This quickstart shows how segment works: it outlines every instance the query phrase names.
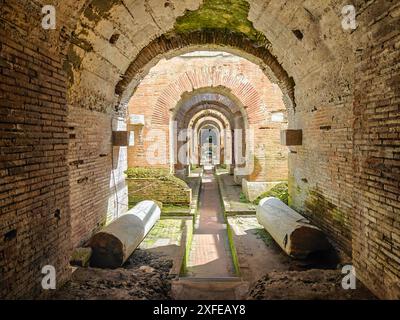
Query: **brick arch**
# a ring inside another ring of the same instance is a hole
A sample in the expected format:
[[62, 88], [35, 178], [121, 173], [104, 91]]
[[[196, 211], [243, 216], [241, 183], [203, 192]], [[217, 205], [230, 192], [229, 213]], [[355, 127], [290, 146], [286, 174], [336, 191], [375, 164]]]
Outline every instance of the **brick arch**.
[[217, 128], [220, 134], [222, 134], [225, 128], [224, 127], [223, 123], [221, 123], [219, 119], [217, 119], [214, 117], [204, 117], [206, 118], [202, 118], [199, 122], [196, 123], [195, 129], [195, 134], [199, 134], [198, 133], [204, 126], [209, 125], [211, 124]]
[[258, 92], [247, 78], [241, 74], [224, 68], [204, 67], [186, 72], [179, 77], [175, 82], [170, 84], [161, 94], [155, 105], [151, 120], [152, 124], [167, 125], [170, 119], [169, 112], [174, 111], [175, 113], [179, 111], [179, 103], [186, 98], [181, 97], [185, 93], [190, 93], [199, 89], [209, 88], [214, 91], [223, 93], [224, 96], [228, 93], [236, 98], [245, 109], [249, 124], [255, 123], [262, 121], [265, 110], [265, 106]]
[[[274, 53], [296, 79], [296, 95], [299, 111], [291, 120], [292, 126], [304, 126], [304, 144], [291, 158], [293, 208], [302, 210], [310, 219], [319, 218], [320, 227], [353, 253], [353, 262], [360, 278], [382, 298], [400, 296], [399, 280], [400, 272], [394, 250], [398, 247], [398, 216], [393, 216], [399, 206], [395, 187], [398, 186], [395, 148], [393, 131], [397, 106], [398, 78], [397, 69], [386, 73], [381, 70], [398, 64], [397, 45], [399, 30], [392, 30], [397, 21], [397, 4], [393, 1], [356, 1], [358, 28], [352, 32], [342, 32], [340, 24], [340, 10], [345, 1], [315, 1], [285, 1], [279, 6], [276, 1], [248, 0], [252, 7], [248, 16], [258, 30], [262, 31], [271, 42]], [[138, 13], [130, 9], [137, 3], [149, 5], [150, 1], [118, 1], [76, 0], [51, 1], [57, 5], [57, 31], [45, 31], [40, 28], [40, 6], [45, 0], [2, 1], [2, 71], [7, 73], [2, 112], [2, 118], [11, 122], [1, 127], [7, 143], [15, 144], [15, 135], [20, 145], [11, 157], [17, 157], [20, 161], [6, 161], [5, 169], [7, 188], [25, 190], [19, 186], [21, 174], [38, 177], [44, 173], [34, 170], [38, 165], [58, 174], [56, 179], [43, 177], [40, 199], [53, 199], [56, 192], [56, 201], [38, 201], [34, 211], [48, 214], [35, 214], [35, 222], [25, 223], [31, 212], [29, 205], [32, 195], [18, 196], [18, 192], [5, 192], [3, 202], [13, 201], [11, 206], [2, 207], [2, 216], [10, 217], [9, 225], [22, 224], [25, 229], [18, 231], [18, 243], [24, 243], [23, 250], [4, 250], [7, 288], [2, 287], [0, 292], [10, 297], [28, 297], [41, 291], [39, 265], [43, 262], [54, 264], [57, 268], [58, 280], [64, 280], [68, 273], [69, 235], [72, 215], [84, 213], [85, 222], [90, 221], [90, 231], [94, 231], [98, 220], [105, 210], [90, 205], [94, 198], [96, 203], [106, 203], [110, 186], [109, 181], [98, 175], [99, 170], [109, 175], [110, 156], [113, 150], [109, 145], [111, 132], [105, 130], [109, 122], [107, 117], [96, 128], [90, 124], [93, 118], [100, 118], [93, 110], [104, 110], [118, 102], [104, 94], [107, 89], [114, 98], [115, 85], [126, 69], [119, 68], [105, 58], [113, 47], [102, 36], [112, 27], [133, 35], [137, 33], [144, 40], [131, 42], [140, 50], [172, 25], [175, 19], [161, 29], [146, 23], [159, 20], [150, 14], [142, 15], [143, 23], [131, 23], [126, 18]], [[78, 154], [80, 143], [75, 137], [84, 132], [84, 145], [107, 146], [100, 156], [97, 151], [84, 151], [85, 165], [69, 164], [65, 141], [71, 141], [73, 158]], [[73, 65], [82, 76], [74, 82], [76, 111], [70, 99], [65, 99], [68, 87], [62, 62], [65, 57], [75, 61]], [[98, 183], [94, 193], [78, 190], [75, 177], [94, 177]], [[90, 12], [89, 1], [100, 4], [114, 4], [125, 11]], [[87, 10], [96, 17], [87, 30], [88, 21], [83, 19], [81, 29], [71, 35], [76, 20]], [[64, 139], [43, 138], [52, 133], [38, 118], [41, 113], [44, 119], [54, 118], [58, 121], [47, 121]], [[88, 70], [92, 72], [105, 70], [105, 83], [100, 83], [87, 75]], [[65, 114], [80, 120], [73, 124], [79, 134], [67, 134], [66, 129], [72, 127]], [[40, 157], [40, 151], [56, 149], [61, 153], [56, 157]], [[70, 204], [80, 205], [71, 196], [72, 192], [83, 196], [82, 207], [77, 211]], [[54, 209], [61, 210], [61, 222], [47, 220]], [[76, 50], [66, 55], [57, 53], [72, 42]], [[43, 241], [36, 241], [37, 225], [43, 225]], [[21, 150], [29, 149], [40, 142], [40, 148], [36, 155]], [[20, 268], [15, 268], [14, 259], [7, 254], [13, 251], [21, 262]], [[105, 170], [92, 163], [91, 158], [107, 165]], [[303, 177], [308, 177], [308, 186], [319, 187], [315, 191], [302, 183]], [[196, 1], [174, 1], [187, 4], [178, 15]], [[21, 72], [34, 78], [21, 82]], [[24, 166], [19, 165], [26, 159], [36, 165]], [[14, 220], [15, 205], [22, 212]], [[97, 171], [86, 171], [86, 167], [95, 167]], [[393, 251], [385, 250], [391, 241]], [[31, 246], [35, 248], [35, 255], [28, 251]], [[308, 206], [316, 201], [322, 206]], [[309, 203], [304, 196], [313, 195]], [[301, 34], [298, 40], [292, 30]], [[160, 3], [152, 1], [154, 7]], [[22, 112], [25, 117], [17, 117]]]
[[131, 95], [129, 91], [134, 90], [138, 83], [159, 60], [164, 57], [170, 55], [176, 56], [182, 54], [194, 51], [205, 50], [210, 50], [225, 51], [240, 56], [249, 60], [264, 68], [267, 67], [276, 79], [284, 95], [289, 98], [292, 107], [295, 108], [295, 97], [294, 92], [295, 84], [294, 80], [287, 72], [278, 61], [276, 57], [269, 51], [267, 47], [261, 47], [256, 45], [244, 34], [232, 31], [228, 33], [223, 30], [212, 30], [212, 32], [205, 30], [200, 30], [181, 34], [170, 33], [167, 35], [164, 34], [150, 42], [147, 46], [143, 48], [131, 63], [122, 77], [115, 87], [115, 93], [120, 96]]
[[179, 104], [179, 110], [176, 111], [174, 115], [174, 120], [180, 121], [185, 118], [187, 114], [191, 113], [192, 111], [200, 105], [210, 105], [210, 107], [218, 108], [223, 109], [231, 113], [242, 112], [241, 108], [242, 106], [235, 101], [226, 95], [219, 93], [214, 93], [210, 92], [206, 93], [201, 93], [202, 90], [196, 90], [200, 93], [196, 94], [194, 93], [189, 94], [187, 93], [182, 96], [182, 100]]
[[194, 106], [187, 112], [183, 122], [183, 127], [185, 128], [189, 126], [189, 124], [194, 117], [198, 114], [203, 111], [213, 111], [217, 112], [227, 120], [229, 124], [229, 126], [233, 128], [233, 120], [232, 118], [234, 115], [227, 107], [219, 105], [216, 104], [211, 101], [207, 101], [206, 103], [192, 105]]
[[203, 128], [207, 126], [211, 126], [216, 127], [214, 128], [218, 130], [219, 137], [223, 139], [224, 139], [225, 135], [225, 129], [223, 123], [220, 122], [220, 120], [213, 117], [205, 117], [201, 119], [200, 120], [200, 121], [196, 123], [196, 125], [194, 128], [194, 135], [196, 138], [198, 143], [200, 133]]
[[222, 124], [224, 129], [232, 127], [231, 126], [229, 121], [230, 120], [225, 117], [225, 115], [218, 111], [214, 110], [202, 110], [194, 115], [189, 122], [189, 123], [188, 127], [192, 128], [196, 127], [196, 124], [202, 120], [200, 119], [212, 117], [216, 119]]

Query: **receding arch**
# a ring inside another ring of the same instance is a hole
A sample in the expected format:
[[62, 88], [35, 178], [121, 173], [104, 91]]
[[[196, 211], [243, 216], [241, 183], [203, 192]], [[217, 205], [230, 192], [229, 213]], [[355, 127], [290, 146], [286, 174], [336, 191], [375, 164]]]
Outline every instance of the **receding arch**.
[[[228, 87], [222, 85], [214, 86], [209, 86], [209, 82], [204, 78], [205, 86], [201, 86], [204, 82], [200, 82], [198, 88], [190, 89], [185, 86], [181, 87], [179, 85], [182, 79], [180, 78], [161, 94], [153, 110], [153, 114], [151, 120], [151, 124], [166, 125], [170, 118], [170, 112], [171, 114], [171, 118], [175, 120], [180, 109], [189, 101], [194, 97], [200, 94], [217, 94], [225, 100], [230, 101], [226, 104], [239, 109], [246, 123], [254, 123], [262, 121], [265, 107], [260, 98], [256, 93], [255, 89], [251, 90], [251, 94], [248, 92], [242, 92], [240, 85], [233, 83], [225, 83], [233, 86], [232, 90]], [[181, 76], [184, 79], [188, 79], [186, 74]], [[250, 103], [252, 107], [248, 107], [246, 103]], [[190, 108], [190, 104], [186, 104], [186, 108]], [[234, 80], [234, 78], [229, 79]]]
[[[238, 100], [234, 101], [226, 95], [222, 87], [220, 93], [212, 92], [207, 92], [207, 88], [197, 89], [195, 93], [187, 93], [187, 92], [182, 95], [182, 99], [172, 112], [173, 112], [173, 118], [178, 121], [183, 121], [189, 114], [193, 115], [197, 112], [196, 110], [200, 111], [202, 109], [217, 109], [222, 112], [229, 118], [228, 114], [242, 113], [243, 115], [245, 112], [245, 108], [241, 108], [242, 106]], [[185, 123], [183, 127], [186, 127]], [[215, 90], [215, 88], [211, 90]]]
[[216, 119], [222, 124], [224, 129], [230, 129], [230, 123], [229, 119], [225, 117], [225, 115], [218, 111], [210, 109], [206, 110], [203, 110], [197, 113], [193, 116], [189, 122], [189, 126], [187, 127], [196, 127], [196, 124], [204, 118], [208, 118], [212, 117]]
[[[217, 119], [213, 117], [203, 117], [198, 121], [194, 130], [195, 134], [194, 133], [195, 143], [193, 144], [193, 148], [189, 148], [193, 154], [190, 158], [191, 163], [194, 159], [198, 159], [199, 163], [201, 160], [202, 150], [204, 146], [202, 143], [203, 135], [207, 130], [211, 131], [216, 138], [213, 144], [218, 147], [215, 154], [217, 161], [216, 163], [219, 164], [225, 161], [225, 154], [224, 156], [226, 142], [225, 141], [226, 136], [225, 131], [224, 124]], [[229, 160], [231, 157], [229, 154]], [[198, 147], [196, 151], [196, 146]]]
[[[160, 110], [153, 112], [152, 124], [158, 124], [166, 127], [170, 126], [172, 130], [171, 132], [172, 136], [177, 136], [182, 129], [186, 130], [187, 126], [184, 120], [184, 116], [193, 109], [194, 104], [197, 108], [202, 104], [203, 100], [208, 101], [224, 109], [228, 119], [230, 119], [230, 127], [242, 130], [241, 134], [243, 147], [240, 149], [241, 155], [238, 152], [237, 156], [243, 156], [249, 151], [246, 145], [246, 141], [248, 138], [250, 122], [249, 120], [248, 109], [243, 103], [228, 87], [220, 86], [215, 87], [204, 87], [196, 89], [190, 92], [186, 91], [179, 95], [180, 100], [176, 102], [170, 95], [163, 95], [170, 98], [168, 100], [170, 104], [164, 104], [163, 111], [171, 113], [166, 122], [166, 115], [160, 118]], [[260, 120], [256, 117], [258, 113], [252, 112], [252, 121], [254, 123]], [[184, 125], [178, 126], [177, 120], [181, 121]], [[183, 143], [178, 141], [176, 146], [180, 147]], [[182, 165], [178, 164], [175, 168], [181, 169]], [[176, 122], [172, 127], [169, 121]], [[154, 118], [162, 121], [153, 121]], [[169, 155], [173, 160], [174, 155]], [[234, 148], [229, 147], [230, 152]], [[230, 133], [231, 140], [232, 142], [232, 134]], [[177, 79], [177, 84], [181, 81]], [[228, 156], [231, 160], [231, 155]], [[174, 131], [176, 128], [178, 131]], [[167, 91], [166, 89], [163, 93]]]
[[149, 71], [154, 66], [164, 57], [171, 57], [194, 51], [208, 50], [215, 51], [225, 51], [244, 58], [271, 71], [267, 76], [277, 83], [280, 87], [283, 93], [288, 99], [292, 108], [295, 109], [295, 98], [294, 91], [295, 85], [294, 80], [281, 65], [275, 56], [265, 47], [259, 47], [244, 34], [235, 32], [231, 32], [227, 33], [220, 30], [214, 30], [210, 32], [203, 30], [189, 33], [162, 35], [145, 46], [130, 64], [128, 68], [115, 88], [115, 93], [120, 96], [120, 102], [124, 103], [129, 99], [139, 82]]
[[207, 101], [204, 103], [199, 103], [195, 104], [187, 111], [185, 116], [183, 119], [183, 123], [182, 127], [186, 127], [189, 126], [190, 121], [198, 114], [202, 112], [207, 112], [209, 111], [218, 113], [223, 117], [229, 122], [230, 127], [234, 127], [232, 116], [234, 115], [228, 107], [222, 104], [217, 104], [219, 103], [211, 101]]

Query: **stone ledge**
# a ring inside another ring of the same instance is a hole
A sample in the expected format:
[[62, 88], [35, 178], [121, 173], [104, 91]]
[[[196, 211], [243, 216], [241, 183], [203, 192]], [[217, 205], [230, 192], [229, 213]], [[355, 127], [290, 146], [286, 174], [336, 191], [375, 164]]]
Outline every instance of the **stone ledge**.
[[247, 200], [252, 201], [256, 200], [259, 196], [268, 191], [278, 184], [284, 182], [284, 181], [261, 182], [254, 182], [243, 179], [242, 182], [242, 188]]

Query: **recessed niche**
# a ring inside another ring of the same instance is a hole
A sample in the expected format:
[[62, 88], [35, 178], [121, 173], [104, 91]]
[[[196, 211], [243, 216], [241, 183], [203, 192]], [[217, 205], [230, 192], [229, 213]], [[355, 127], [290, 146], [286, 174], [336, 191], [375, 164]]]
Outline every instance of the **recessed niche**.
[[292, 30], [293, 34], [295, 35], [298, 40], [302, 40], [304, 36], [302, 32], [300, 30], [296, 29], [297, 30]]
[[287, 146], [291, 146], [302, 145], [302, 130], [297, 130], [289, 129], [287, 130], [282, 130], [281, 133], [281, 144]]
[[120, 34], [116, 33], [112, 35], [109, 40], [110, 44], [115, 44], [118, 40], [120, 36]]

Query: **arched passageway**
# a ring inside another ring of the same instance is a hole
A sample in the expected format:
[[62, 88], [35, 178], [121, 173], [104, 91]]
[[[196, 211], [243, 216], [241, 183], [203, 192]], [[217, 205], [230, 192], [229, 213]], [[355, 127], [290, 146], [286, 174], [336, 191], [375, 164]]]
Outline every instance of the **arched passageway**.
[[[163, 61], [156, 65], [135, 91], [128, 108], [130, 114], [140, 114], [147, 120], [144, 129], [145, 134], [150, 129], [161, 139], [158, 143], [165, 151], [161, 162], [154, 162], [150, 154], [145, 155], [150, 161], [144, 161], [141, 150], [146, 144], [145, 142], [129, 149], [128, 166], [150, 165], [155, 167], [164, 166], [183, 173], [189, 165], [187, 149], [182, 150], [190, 145], [188, 123], [193, 115], [201, 109], [215, 109], [223, 113], [228, 119], [232, 129], [230, 134], [232, 143], [227, 150], [232, 149], [232, 159], [235, 164], [235, 181], [241, 185], [244, 178], [246, 196], [253, 200], [268, 188], [283, 180], [287, 180], [287, 149], [280, 145], [280, 129], [286, 128], [286, 110], [279, 88], [271, 82], [259, 68], [247, 60], [227, 53], [199, 51], [199, 53], [187, 54]], [[279, 121], [273, 118], [278, 114], [283, 116]], [[148, 140], [154, 143], [154, 137], [150, 136]], [[176, 72], [170, 72], [171, 68], [175, 68]], [[153, 128], [165, 132], [161, 134]], [[147, 99], [141, 99], [145, 94]], [[153, 158], [159, 158], [157, 153]]]
[[[209, 109], [198, 112], [189, 122], [188, 129], [190, 133], [188, 141], [188, 145], [190, 164], [194, 164], [196, 165], [200, 164], [201, 155], [199, 153], [202, 143], [199, 137], [204, 138], [203, 134], [208, 130], [212, 133], [211, 143], [216, 146], [217, 150], [215, 150], [218, 160], [217, 165], [222, 163], [230, 166], [233, 164], [232, 159], [233, 152], [232, 129], [230, 121], [225, 116], [225, 115], [215, 110]], [[213, 125], [214, 128], [205, 128], [207, 124]], [[216, 120], [218, 127], [213, 124]]]
[[[151, 125], [161, 135], [169, 125], [171, 109], [177, 106], [182, 94], [215, 85], [231, 88], [230, 94], [238, 99], [245, 108], [249, 125], [256, 123], [259, 131], [254, 136], [256, 153], [266, 149], [265, 139], [279, 141], [275, 134], [287, 120], [289, 128], [302, 130], [302, 144], [288, 147], [290, 206], [311, 219], [349, 255], [360, 279], [380, 298], [399, 298], [399, 228], [398, 129], [399, 125], [398, 88], [398, 4], [392, 1], [355, 1], [357, 28], [351, 32], [343, 29], [341, 12], [345, 4], [339, 1], [319, 1], [314, 4], [296, 1], [282, 3], [278, 1], [238, 0], [233, 1], [195, 0], [158, 2], [138, 1], [65, 0], [56, 3], [57, 19], [56, 29], [44, 29], [41, 24], [44, 0], [27, 1], [5, 0], [1, 9], [1, 136], [1, 220], [0, 265], [3, 284], [0, 293], [2, 297], [32, 297], [40, 294], [41, 266], [51, 263], [57, 270], [59, 284], [70, 277], [68, 262], [72, 248], [82, 244], [102, 226], [126, 211], [127, 198], [124, 172], [127, 168], [128, 148], [112, 146], [112, 131], [127, 129], [126, 115], [133, 93], [140, 94], [140, 84], [157, 69], [158, 62], [199, 50], [225, 51], [253, 62], [271, 80], [264, 91], [233, 83], [239, 74], [222, 75], [216, 70], [203, 69], [187, 73], [167, 91], [152, 91], [160, 100], [152, 102], [156, 109], [138, 105]], [[281, 88], [279, 100], [285, 102], [270, 101], [263, 112], [258, 98]], [[260, 182], [277, 179], [273, 172], [255, 171], [248, 181]], [[274, 120], [285, 110], [288, 118], [274, 124]], [[146, 137], [146, 128], [138, 128], [137, 138]], [[168, 150], [170, 136], [166, 135], [163, 146]], [[271, 166], [275, 159], [260, 159]], [[203, 94], [215, 94], [221, 92], [209, 91]], [[220, 100], [206, 100], [215, 104]]]

